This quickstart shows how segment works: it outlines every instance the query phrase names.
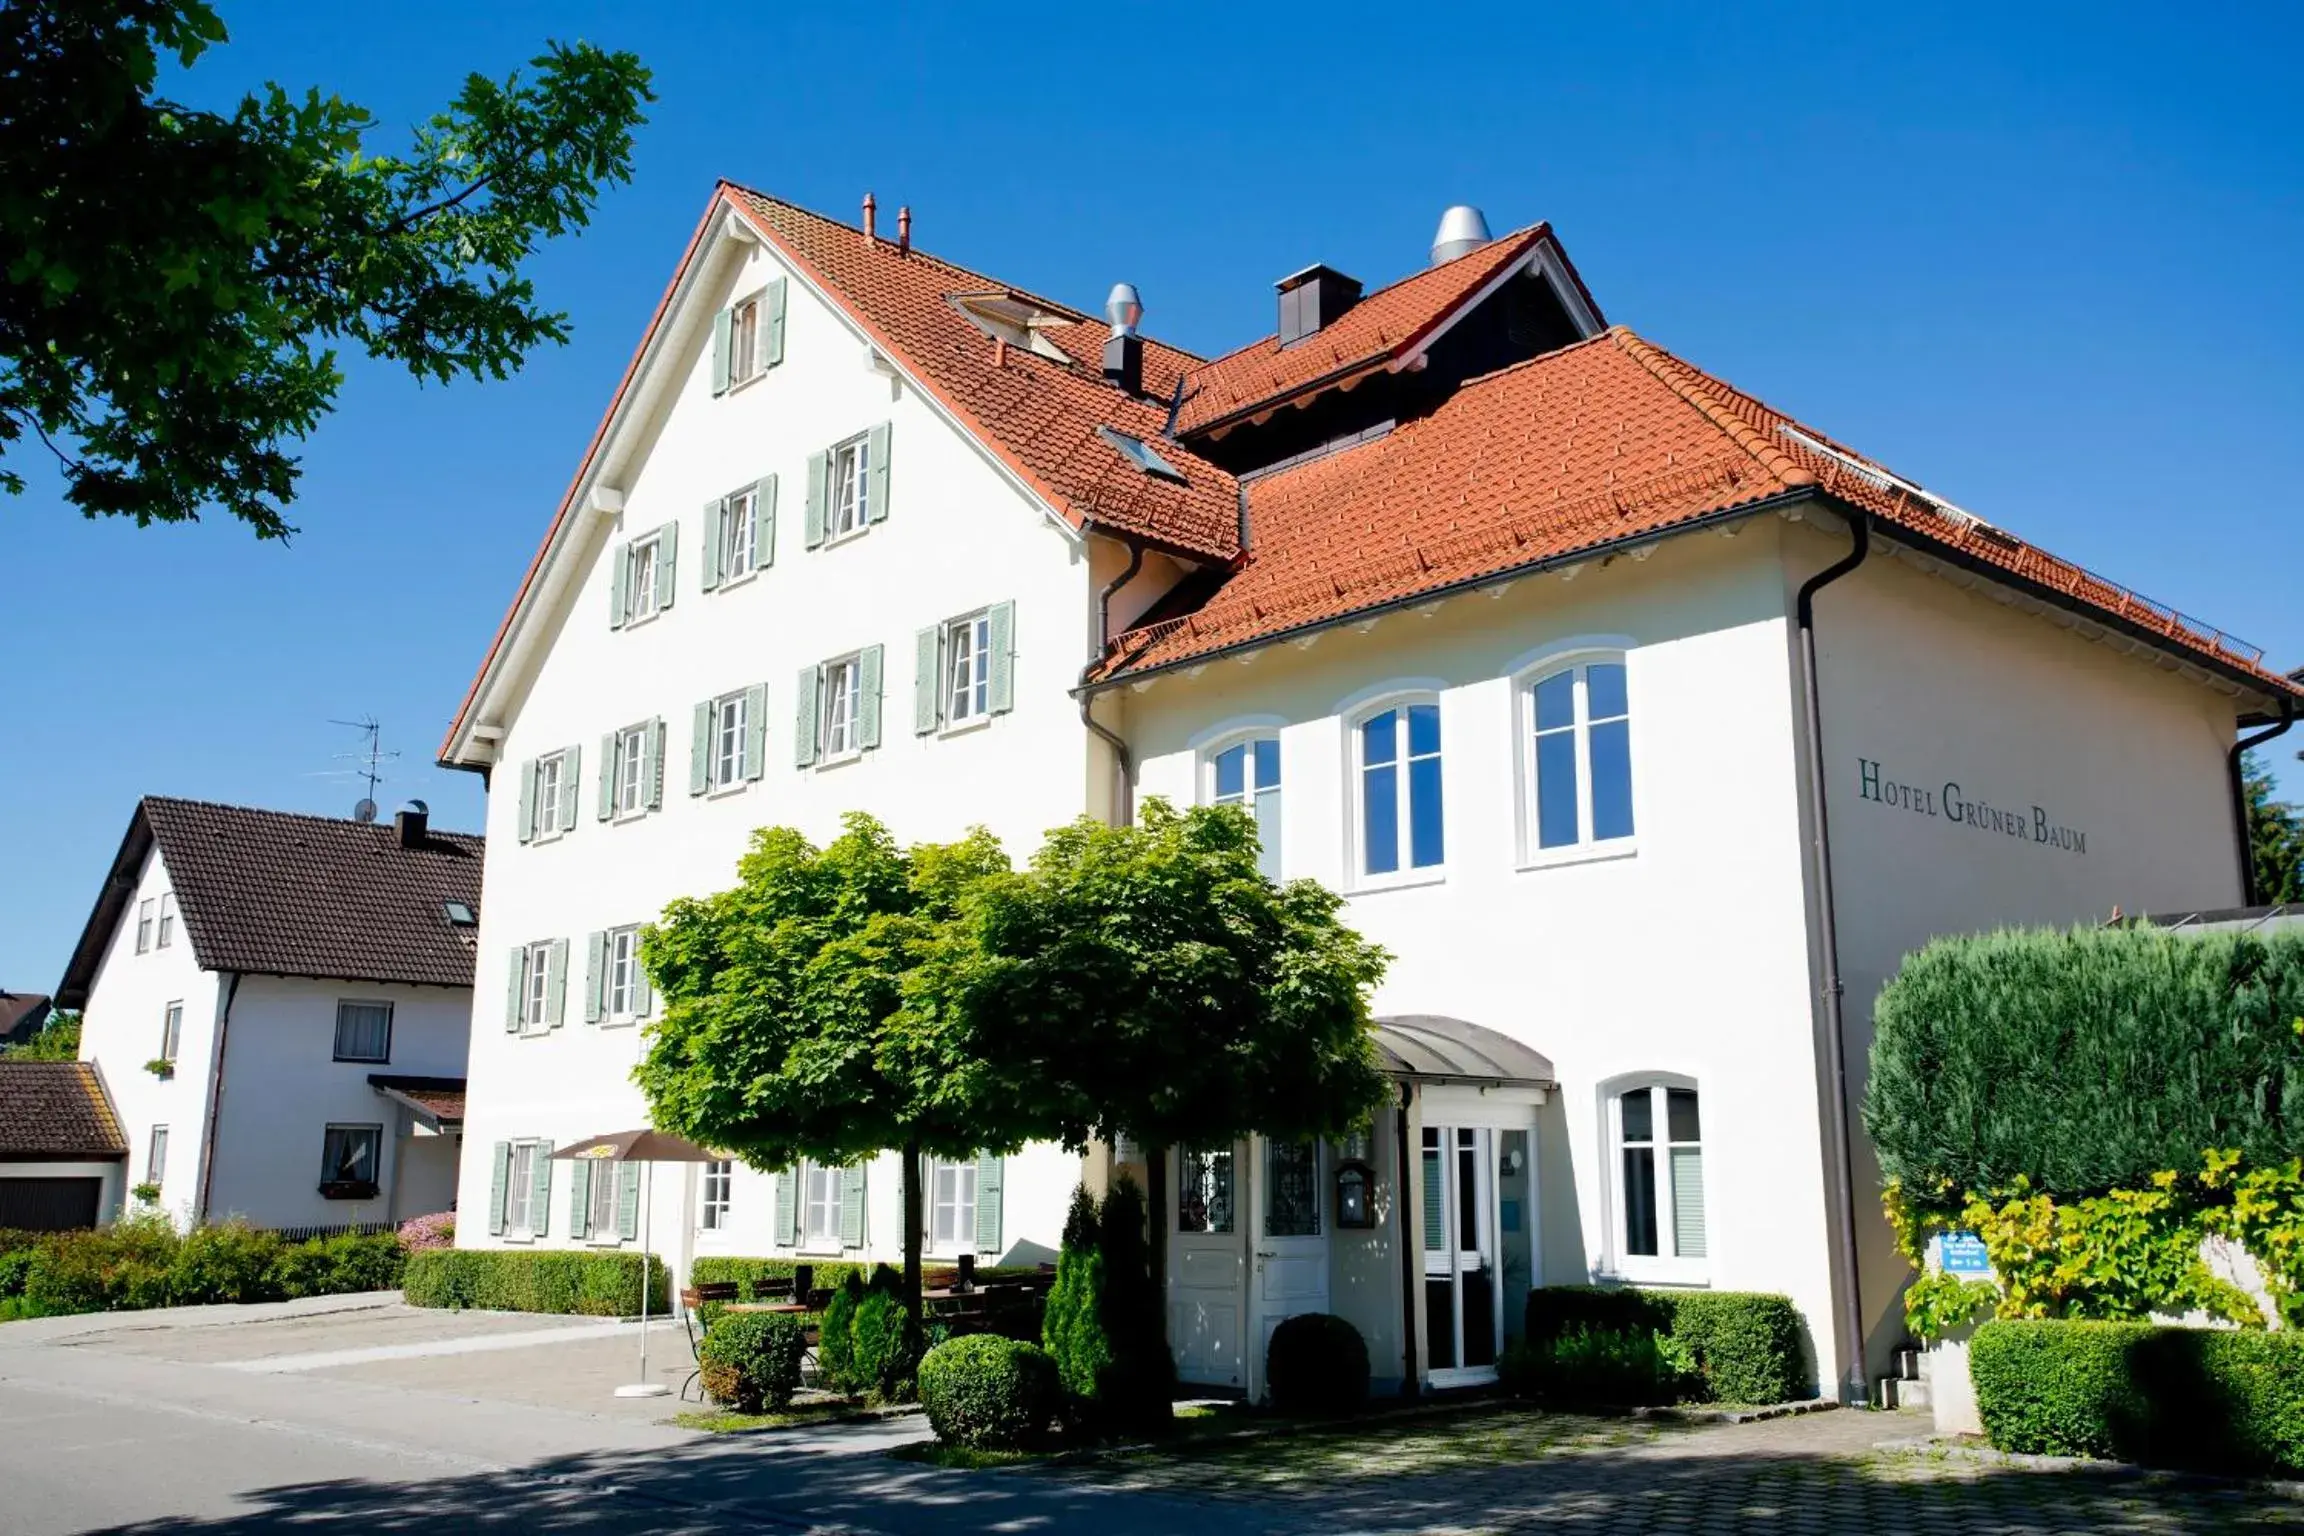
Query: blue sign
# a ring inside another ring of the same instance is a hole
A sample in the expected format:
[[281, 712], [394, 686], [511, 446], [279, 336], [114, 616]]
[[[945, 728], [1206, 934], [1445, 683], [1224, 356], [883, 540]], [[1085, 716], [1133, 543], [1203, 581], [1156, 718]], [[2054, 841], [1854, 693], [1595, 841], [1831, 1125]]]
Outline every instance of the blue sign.
[[1941, 1269], [1948, 1274], [1985, 1276], [1993, 1272], [1984, 1242], [1973, 1232], [1942, 1233], [1935, 1239]]

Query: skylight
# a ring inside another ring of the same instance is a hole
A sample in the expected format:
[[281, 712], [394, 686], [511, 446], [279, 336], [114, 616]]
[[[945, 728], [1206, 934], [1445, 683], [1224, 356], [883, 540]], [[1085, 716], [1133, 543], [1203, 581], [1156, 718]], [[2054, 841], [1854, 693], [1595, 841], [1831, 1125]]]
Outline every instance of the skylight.
[[477, 920], [476, 914], [468, 904], [460, 901], [449, 900], [442, 903], [444, 916], [451, 925], [457, 927], [469, 927], [476, 926]]
[[1184, 475], [1144, 441], [1108, 427], [1098, 427], [1099, 435], [1137, 466], [1143, 472], [1182, 484], [1189, 483]]

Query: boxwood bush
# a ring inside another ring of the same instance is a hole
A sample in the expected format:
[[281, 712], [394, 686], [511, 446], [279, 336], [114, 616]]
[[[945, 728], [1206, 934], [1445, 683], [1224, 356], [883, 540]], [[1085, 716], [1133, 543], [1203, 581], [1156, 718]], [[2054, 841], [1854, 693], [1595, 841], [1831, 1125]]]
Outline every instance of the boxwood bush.
[[920, 1400], [935, 1434], [945, 1443], [978, 1448], [1016, 1448], [1029, 1446], [1044, 1438], [1062, 1395], [1055, 1364], [1039, 1346], [987, 1333], [951, 1339], [929, 1351], [918, 1368]]
[[1574, 1392], [1606, 1389], [1635, 1394], [1617, 1401], [1705, 1401], [1768, 1404], [1812, 1397], [1816, 1388], [1805, 1348], [1802, 1316], [1788, 1297], [1769, 1293], [1647, 1290], [1633, 1287], [1556, 1286], [1532, 1289], [1526, 1304], [1524, 1342], [1509, 1373], [1544, 1396], [1570, 1401]]
[[1983, 1427], [1994, 1448], [2009, 1452], [2106, 1457], [2164, 1467], [2237, 1474], [2304, 1473], [2304, 1333], [2162, 1328], [2148, 1324], [2046, 1320], [1987, 1322], [1970, 1340], [1970, 1370]]
[[[401, 1285], [406, 1302], [414, 1306], [633, 1317], [641, 1311], [642, 1257], [636, 1253], [514, 1249], [510, 1250], [442, 1249], [409, 1254]], [[653, 1253], [645, 1258], [649, 1278], [648, 1311], [658, 1313], [668, 1310], [665, 1270]]]
[[1351, 1322], [1327, 1313], [1307, 1313], [1286, 1318], [1274, 1330], [1267, 1348], [1266, 1378], [1273, 1407], [1280, 1412], [1305, 1415], [1352, 1413], [1366, 1403], [1370, 1384], [1370, 1361], [1365, 1341]]
[[709, 1326], [698, 1351], [702, 1383], [708, 1395], [724, 1406], [747, 1413], [786, 1408], [799, 1388], [807, 1325], [797, 1314], [727, 1313]]

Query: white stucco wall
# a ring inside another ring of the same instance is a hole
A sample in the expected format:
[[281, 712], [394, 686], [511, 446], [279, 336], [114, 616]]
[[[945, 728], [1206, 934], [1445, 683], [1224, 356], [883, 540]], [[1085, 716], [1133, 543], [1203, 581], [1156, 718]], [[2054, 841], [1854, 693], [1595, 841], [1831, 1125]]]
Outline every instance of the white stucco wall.
[[[210, 1207], [212, 1218], [240, 1215], [268, 1227], [387, 1221], [443, 1208], [436, 1204], [407, 1205], [394, 1198], [398, 1152], [409, 1129], [409, 1114], [369, 1085], [369, 1074], [464, 1077], [472, 1011], [470, 990], [252, 976], [243, 977], [231, 1004]], [[320, 1194], [326, 1128], [332, 1124], [377, 1126], [382, 1129], [379, 1194], [371, 1200], [329, 1200]], [[341, 1062], [333, 1059], [338, 1002], [389, 1002], [393, 1010], [389, 1062]], [[437, 1199], [437, 1177], [422, 1194]]]
[[[156, 846], [146, 859], [119, 922], [103, 950], [83, 1009], [81, 1057], [96, 1064], [113, 1102], [129, 1151], [124, 1183], [131, 1187], [148, 1179], [151, 1133], [155, 1124], [169, 1127], [169, 1147], [159, 1206], [181, 1222], [189, 1221], [199, 1190], [203, 1141], [209, 1108], [208, 1087], [214, 1059], [218, 990], [215, 976], [200, 969], [180, 911], [170, 946], [136, 954], [136, 919], [139, 903], [173, 891], [164, 862]], [[182, 1002], [184, 1012], [174, 1076], [163, 1081], [145, 1070], [145, 1064], [161, 1055], [165, 1010], [171, 1002]]]
[[[533, 617], [550, 632], [527, 679], [515, 680], [492, 784], [463, 1185], [469, 1212], [458, 1241], [482, 1245], [494, 1143], [532, 1137], [560, 1143], [645, 1122], [643, 1101], [629, 1074], [643, 1047], [640, 1030], [582, 1023], [586, 935], [655, 918], [672, 898], [726, 888], [754, 829], [789, 824], [821, 842], [837, 834], [843, 811], [869, 809], [905, 841], [953, 838], [982, 823], [1023, 859], [1048, 827], [1080, 814], [1092, 762], [1070, 689], [1086, 657], [1089, 578], [1086, 554], [917, 393], [868, 368], [862, 340], [789, 272], [784, 363], [723, 398], [712, 397], [706, 327], [694, 327], [677, 394], [656, 420], [636, 426], [646, 452], [625, 478], [622, 514], [575, 513], [595, 521], [575, 555], [589, 571], [562, 612]], [[1015, 709], [971, 731], [921, 738], [912, 732], [916, 631], [1002, 600], [1015, 603]], [[880, 747], [847, 764], [794, 767], [795, 677], [801, 668], [876, 642], [885, 649]], [[808, 457], [882, 422], [891, 424], [889, 517], [854, 539], [811, 551], [803, 544]], [[767, 687], [765, 776], [723, 794], [689, 796], [690, 713], [697, 702], [756, 683]], [[774, 562], [751, 579], [708, 594], [699, 585], [704, 504], [770, 473], [779, 477]], [[594, 818], [602, 734], [659, 716], [666, 723], [663, 808], [625, 823]], [[680, 523], [676, 600], [667, 612], [619, 631], [609, 625], [612, 550], [670, 520]], [[521, 1037], [503, 1029], [510, 950], [551, 937], [571, 941], [566, 1022], [545, 1036]], [[523, 846], [517, 834], [519, 764], [571, 744], [582, 753], [578, 826], [551, 842]], [[1009, 1234], [1054, 1246], [1078, 1161], [1050, 1151], [1012, 1161]], [[717, 1252], [768, 1253], [773, 1206], [766, 1181], [746, 1171], [737, 1174], [730, 1230], [705, 1239]], [[711, 287], [696, 296], [703, 314], [763, 284], [779, 269], [764, 248], [747, 245], [741, 270], [723, 247]], [[684, 1180], [658, 1179], [653, 1243], [674, 1252], [690, 1233]], [[875, 1251], [895, 1256], [894, 1163], [869, 1175]], [[550, 1242], [566, 1241], [568, 1172], [557, 1168]], [[1063, 1183], [1063, 1195], [1026, 1196], [1039, 1183]]]

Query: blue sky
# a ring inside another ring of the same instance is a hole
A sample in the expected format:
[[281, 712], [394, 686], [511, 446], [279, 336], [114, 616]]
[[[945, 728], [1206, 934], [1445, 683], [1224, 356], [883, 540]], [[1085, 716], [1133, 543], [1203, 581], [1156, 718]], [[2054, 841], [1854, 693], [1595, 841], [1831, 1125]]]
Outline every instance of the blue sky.
[[[379, 798], [424, 797], [447, 826], [479, 824], [479, 781], [432, 766], [432, 754], [716, 177], [727, 176], [848, 218], [869, 188], [887, 214], [909, 202], [924, 247], [1092, 310], [1115, 279], [1141, 287], [1151, 333], [1211, 353], [1271, 329], [1273, 279], [1320, 259], [1376, 285], [1416, 268], [1445, 204], [1477, 202], [1498, 230], [1549, 217], [1609, 315], [2043, 545], [2262, 645], [2285, 667], [2304, 663], [2304, 369], [2304, 95], [2293, 88], [2304, 13], [2289, 7], [1590, 7], [1411, 8], [564, 5], [414, 1], [364, 7], [218, 0], [234, 39], [179, 84], [185, 98], [219, 105], [265, 79], [336, 90], [397, 130], [445, 101], [467, 70], [505, 71], [553, 35], [636, 49], [662, 97], [640, 139], [635, 183], [610, 195], [591, 233], [550, 250], [534, 275], [577, 334], [511, 383], [433, 388], [355, 361], [337, 412], [307, 445], [296, 541], [260, 545], [229, 520], [152, 531], [79, 521], [45, 484], [0, 504], [0, 563], [15, 617], [0, 645], [0, 715], [16, 733], [0, 818], [0, 985], [45, 991], [56, 982], [136, 798], [149, 791], [341, 814], [359, 790], [328, 773], [356, 738], [328, 721], [373, 713], [400, 756]], [[2279, 754], [2286, 794], [2304, 798], [2293, 745]]]

